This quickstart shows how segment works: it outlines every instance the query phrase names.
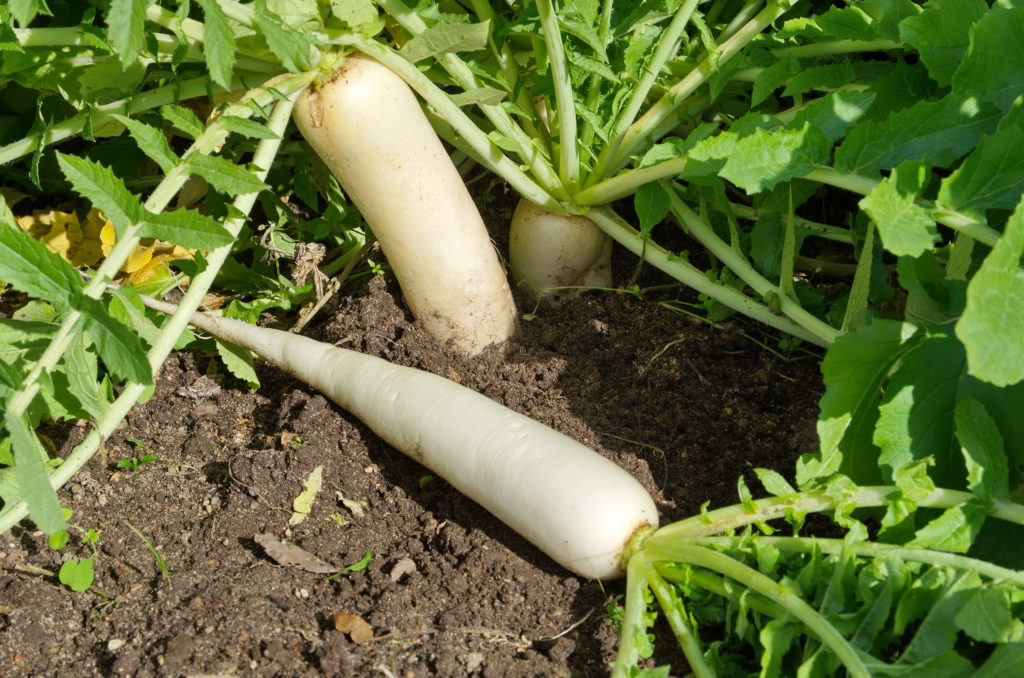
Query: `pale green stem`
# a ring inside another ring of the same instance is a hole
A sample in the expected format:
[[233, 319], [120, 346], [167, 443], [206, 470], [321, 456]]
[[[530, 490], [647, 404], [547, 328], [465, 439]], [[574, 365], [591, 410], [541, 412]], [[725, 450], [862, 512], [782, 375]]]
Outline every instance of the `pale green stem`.
[[[754, 501], [751, 509], [739, 504], [710, 511], [705, 514], [684, 519], [658, 529], [652, 536], [673, 538], [710, 536], [741, 528], [748, 525], [784, 517], [790, 511], [809, 513], [829, 511], [835, 508], [836, 500], [819, 491], [800, 493], [791, 497], [772, 497]], [[891, 497], [898, 494], [899, 489], [893, 486], [868, 486], [859, 488], [844, 498], [844, 502], [863, 508], [868, 508], [885, 506]], [[975, 497], [967, 492], [937, 488], [917, 502], [918, 507], [944, 509], [970, 502]], [[1024, 505], [1007, 502], [996, 501], [989, 512], [989, 516], [1018, 524], [1024, 525]]]
[[771, 600], [803, 623], [811, 633], [824, 643], [842, 662], [852, 678], [870, 678], [870, 674], [857, 652], [836, 628], [794, 591], [777, 583], [759, 572], [727, 556], [704, 547], [658, 539], [652, 537], [643, 544], [643, 553], [652, 560], [686, 563], [718, 572], [738, 582]]
[[571, 192], [577, 188], [579, 181], [579, 170], [577, 124], [574, 94], [566, 60], [564, 46], [558, 24], [558, 18], [552, 6], [552, 0], [536, 0], [535, 4], [543, 30], [554, 87], [557, 122], [559, 133], [557, 145], [559, 164], [558, 171], [562, 184]]
[[[673, 632], [680, 647], [683, 651], [693, 675], [697, 678], [716, 678], [717, 674], [706, 660], [697, 635], [685, 617], [685, 612], [674, 591], [658, 573], [654, 566], [643, 559], [643, 572], [648, 584], [658, 601], [660, 607]], [[641, 553], [634, 557], [642, 557]]]
[[637, 643], [637, 638], [642, 638], [647, 632], [645, 615], [646, 609], [645, 593], [647, 589], [647, 579], [644, 575], [645, 562], [642, 555], [637, 554], [629, 559], [626, 566], [627, 573], [624, 616], [619, 631], [619, 645], [611, 674], [612, 678], [626, 678], [640, 659], [640, 649]]
[[674, 188], [669, 190], [672, 211], [688, 233], [695, 238], [734, 273], [762, 297], [772, 296], [778, 301], [780, 310], [789, 318], [818, 339], [817, 344], [825, 346], [831, 345], [840, 334], [837, 330], [807, 311], [795, 300], [782, 292], [780, 288], [760, 275], [750, 264], [745, 257], [719, 238], [710, 225], [690, 208], [679, 196], [678, 192]]
[[412, 64], [382, 44], [354, 35], [337, 36], [337, 43], [349, 45], [384, 64], [400, 77], [446, 120], [474, 151], [476, 158], [489, 169], [503, 178], [518, 192], [540, 206], [560, 213], [565, 211], [550, 193], [540, 187], [500, 150], [491, 141], [446, 94]]
[[[641, 144], [646, 142], [654, 130], [659, 128], [674, 115], [687, 98], [716, 71], [709, 56], [678, 82], [638, 120], [632, 125], [622, 139], [613, 159], [599, 162], [598, 167], [608, 167], [608, 173], [613, 172], [625, 164]], [[719, 44], [716, 50], [718, 67], [722, 66], [775, 20], [789, 9], [798, 0], [780, 0], [764, 9], [726, 41]]]
[[[499, 105], [480, 105], [480, 109], [497, 130], [515, 144], [516, 152], [547, 193], [563, 200], [567, 194], [558, 176], [553, 170], [549, 161], [534, 145], [531, 139], [516, 123], [505, 109]], [[436, 60], [465, 91], [479, 87], [476, 77], [466, 62], [456, 54], [450, 52], [437, 55]], [[410, 10], [399, 0], [375, 0], [378, 4], [404, 28], [415, 36], [424, 32], [427, 27], [422, 18]], [[404, 61], [422, 75], [412, 64], [379, 43], [372, 42], [394, 57], [385, 62], [398, 73], [397, 59]], [[333, 38], [340, 44], [352, 44], [350, 35], [338, 35]], [[458, 123], [438, 108], [435, 96], [431, 103], [458, 130]], [[377, 50], [377, 54], [369, 55], [383, 62], [383, 51]], [[406, 77], [405, 80], [426, 98]], [[361, 51], [368, 52], [358, 45], [354, 44]], [[402, 68], [403, 72], [409, 73], [409, 68]], [[363, 39], [363, 43], [371, 43]]]
[[779, 58], [791, 57], [798, 58], [813, 58], [843, 54], [876, 51], [890, 51], [904, 48], [901, 43], [885, 39], [878, 39], [867, 41], [845, 39], [776, 49], [771, 51], [773, 55]]
[[[1024, 571], [1009, 569], [981, 560], [953, 553], [924, 548], [920, 548], [873, 542], [861, 542], [850, 544], [841, 539], [809, 537], [771, 537], [762, 535], [757, 537], [758, 542], [785, 552], [810, 552], [817, 550], [823, 553], [835, 555], [848, 551], [859, 557], [879, 557], [894, 556], [903, 560], [976, 572], [997, 581], [1010, 581], [1024, 586]], [[696, 537], [687, 539], [688, 543], [706, 546], [716, 546], [726, 548], [740, 548], [744, 543], [745, 537]]]
[[[199, 306], [234, 246], [233, 242], [207, 253], [207, 267], [193, 278], [187, 292], [179, 304], [179, 310], [168, 322], [147, 355], [150, 367], [154, 374], [163, 363]], [[89, 434], [50, 475], [51, 486], [57, 490], [90, 460], [105, 439], [110, 436], [134, 405], [150, 386], [130, 382]], [[278, 138], [261, 140], [253, 159], [253, 164], [261, 169], [271, 167], [288, 124], [295, 99], [312, 77], [312, 73], [301, 76], [290, 76], [276, 84], [277, 89], [285, 93], [288, 100], [276, 103], [267, 126]], [[0, 536], [28, 514], [27, 505], [22, 501], [6, 507], [0, 514]], [[249, 214], [258, 194], [238, 195], [233, 204], [243, 214]], [[246, 220], [242, 217], [225, 220], [224, 227], [236, 238]], [[237, 115], [245, 115], [252, 110], [246, 106], [231, 113]], [[257, 170], [259, 180], [265, 179], [268, 170]], [[263, 104], [267, 105], [275, 100], [267, 96]]]
[[[958, 211], [937, 208], [932, 202], [921, 199], [916, 203], [932, 212], [931, 216], [938, 222], [965, 234], [991, 247], [995, 246], [1001, 236], [998, 231]], [[869, 194], [880, 182], [858, 175], [843, 174], [830, 167], [819, 167], [801, 178], [842, 188], [863, 195]]]
[[750, 299], [733, 288], [712, 281], [700, 270], [646, 238], [606, 207], [597, 207], [584, 214], [615, 240], [632, 252], [660, 270], [686, 285], [747, 316], [774, 328], [819, 346], [828, 346], [824, 340], [786, 317], [775, 314], [769, 308]]
[[[853, 244], [853, 239], [848, 230], [830, 225], [812, 221], [798, 216], [794, 216], [794, 226], [810, 231], [816, 237], [849, 244]], [[758, 209], [739, 203], [730, 202], [731, 209], [739, 217], [752, 220], [756, 220], [765, 215], [767, 211]]]
[[[610, 146], [619, 144], [633, 123], [663, 67], [678, 51], [679, 42], [697, 5], [697, 0], [687, 0], [677, 11], [669, 25], [660, 36], [658, 46], [646, 65], [627, 102], [620, 113], [611, 134]], [[612, 159], [618, 148], [611, 148], [601, 156]], [[605, 169], [599, 165], [594, 169], [598, 179], [604, 178], [600, 173]]]
[[[202, 23], [196, 20], [187, 18], [181, 19], [177, 14], [155, 4], [151, 4], [146, 9], [146, 16], [147, 20], [177, 33], [184, 35], [188, 40], [196, 45], [204, 42], [204, 27]], [[235, 46], [237, 55], [242, 55], [244, 59], [253, 60], [264, 63], [271, 63], [279, 65], [277, 57], [271, 52], [264, 50], [256, 51]], [[231, 16], [228, 10], [233, 7], [233, 3], [220, 2], [221, 7], [229, 17], [239, 21], [238, 16]], [[236, 57], [236, 66], [242, 66], [237, 56]]]
[[572, 196], [573, 202], [579, 205], [603, 205], [633, 194], [642, 185], [658, 180], [676, 176], [685, 168], [687, 157], [683, 155], [648, 167], [626, 171], [582, 190]]
[[733, 17], [725, 28], [716, 37], [716, 42], [720, 44], [734, 35], [755, 13], [758, 7], [762, 4], [762, 0], [748, 0]]
[[[737, 584], [732, 580], [698, 568], [688, 567], [684, 570], [674, 567], [672, 563], [659, 563], [654, 566], [661, 577], [667, 580], [687, 585], [697, 586], [719, 596], [738, 600], [748, 589]], [[786, 613], [771, 601], [760, 596], [751, 594], [746, 597], [745, 602], [750, 608], [773, 617], [781, 617]]]

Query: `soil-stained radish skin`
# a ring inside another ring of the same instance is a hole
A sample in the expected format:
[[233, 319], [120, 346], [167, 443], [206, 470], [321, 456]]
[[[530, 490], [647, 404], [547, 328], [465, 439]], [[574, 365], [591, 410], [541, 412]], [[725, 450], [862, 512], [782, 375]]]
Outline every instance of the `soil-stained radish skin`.
[[554, 214], [523, 199], [518, 204], [513, 216], [509, 238], [510, 265], [517, 279], [526, 281], [531, 287], [554, 299], [567, 294], [566, 290], [542, 291], [551, 288], [573, 286], [612, 287], [611, 255], [612, 245], [611, 238], [584, 216], [566, 216]]
[[[623, 575], [622, 552], [638, 529], [659, 524], [657, 510], [651, 497], [635, 479], [617, 465], [569, 437], [440, 376], [278, 330], [260, 328], [241, 321], [197, 314], [191, 322], [198, 328], [250, 350], [318, 390], [352, 413], [392, 446], [426, 466], [511, 527], [561, 565], [581, 576], [602, 580]], [[171, 304], [146, 300], [147, 305], [168, 314], [175, 310]]]
[[380, 63], [366, 57], [355, 55], [348, 57], [341, 69], [317, 89], [311, 89], [300, 97], [292, 114], [302, 134], [337, 178], [373, 230], [401, 286], [406, 304], [428, 333], [443, 342], [451, 341], [456, 349], [473, 356], [492, 344], [505, 342], [516, 331], [517, 315], [507, 279], [475, 204], [446, 151], [421, 110], [419, 102], [404, 81]]

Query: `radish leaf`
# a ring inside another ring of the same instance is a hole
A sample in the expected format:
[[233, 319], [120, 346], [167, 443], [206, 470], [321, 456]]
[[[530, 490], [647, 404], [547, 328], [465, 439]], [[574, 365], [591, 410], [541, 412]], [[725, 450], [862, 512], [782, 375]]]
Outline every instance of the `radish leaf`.
[[231, 29], [226, 16], [216, 0], [198, 0], [198, 4], [202, 7], [205, 20], [203, 26], [203, 52], [213, 81], [225, 89], [229, 89], [235, 60], [236, 45], [234, 34]]

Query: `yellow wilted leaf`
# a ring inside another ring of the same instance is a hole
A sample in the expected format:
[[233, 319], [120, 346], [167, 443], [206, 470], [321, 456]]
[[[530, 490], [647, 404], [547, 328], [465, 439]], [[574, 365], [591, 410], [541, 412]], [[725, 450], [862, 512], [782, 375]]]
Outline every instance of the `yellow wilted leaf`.
[[125, 262], [121, 269], [123, 272], [131, 274], [141, 269], [152, 259], [154, 246], [153, 244], [145, 246], [140, 244], [133, 251]]
[[68, 251], [72, 243], [71, 238], [81, 234], [77, 214], [57, 211], [49, 211], [50, 230], [41, 238], [50, 250], [58, 254], [66, 260], [70, 261]]
[[116, 233], [112, 224], [99, 209], [93, 208], [86, 217], [86, 221], [83, 225], [83, 230], [87, 238], [96, 240], [100, 243], [100, 247], [103, 257], [108, 256], [116, 241]]

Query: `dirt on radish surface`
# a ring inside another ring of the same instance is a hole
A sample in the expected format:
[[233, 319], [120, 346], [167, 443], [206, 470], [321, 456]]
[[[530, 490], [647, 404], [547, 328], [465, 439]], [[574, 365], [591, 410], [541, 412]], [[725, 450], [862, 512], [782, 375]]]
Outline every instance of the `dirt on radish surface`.
[[[153, 398], [133, 411], [104, 448], [60, 493], [76, 527], [99, 530], [95, 588], [107, 594], [73, 593], [34, 568], [57, 571], [62, 559], [90, 557], [90, 548], [75, 541], [56, 553], [27, 520], [0, 538], [0, 676], [602, 676], [614, 654], [617, 639], [606, 609], [623, 591], [622, 581], [599, 584], [568, 573], [439, 478], [394, 450], [320, 394], [269, 366], [259, 365], [260, 389], [255, 392], [228, 375], [213, 355], [174, 353], [161, 371]], [[736, 503], [736, 477], [762, 465], [790, 475], [795, 457], [817, 447], [814, 423], [822, 388], [815, 358], [787, 361], [749, 338], [772, 342], [750, 323], [716, 328], [628, 294], [588, 293], [553, 309], [541, 308], [504, 354], [495, 350], [475, 359], [453, 358], [411, 321], [390, 278], [377, 276], [339, 297], [307, 335], [448, 377], [574, 437], [629, 470], [655, 497], [664, 523], [694, 514], [706, 500], [714, 506]], [[332, 576], [276, 564], [255, 537], [265, 532], [341, 569], [373, 552], [368, 566]], [[313, 469], [322, 466], [323, 486], [306, 520], [289, 527], [293, 503]], [[685, 663], [666, 629], [658, 627], [656, 660], [685, 675]], [[86, 435], [87, 424], [48, 430], [54, 446], [65, 454]], [[116, 468], [117, 460], [149, 453], [157, 458], [136, 471]], [[164, 574], [141, 534], [166, 562]]]

